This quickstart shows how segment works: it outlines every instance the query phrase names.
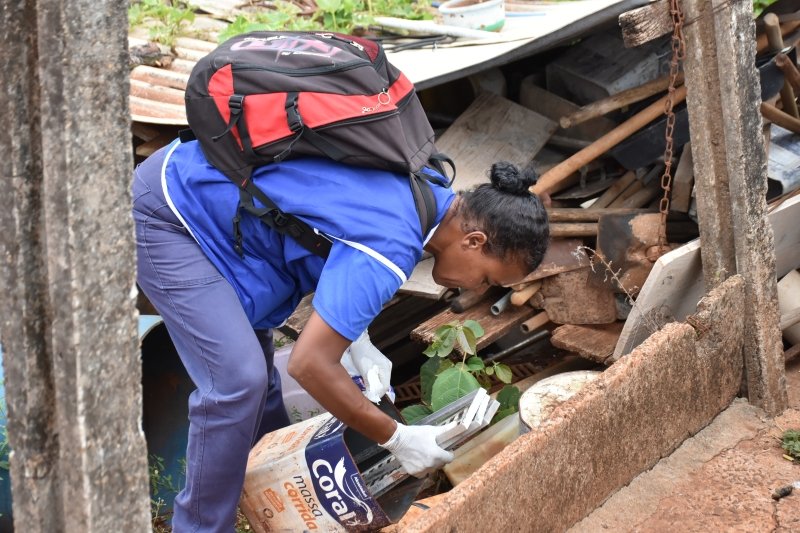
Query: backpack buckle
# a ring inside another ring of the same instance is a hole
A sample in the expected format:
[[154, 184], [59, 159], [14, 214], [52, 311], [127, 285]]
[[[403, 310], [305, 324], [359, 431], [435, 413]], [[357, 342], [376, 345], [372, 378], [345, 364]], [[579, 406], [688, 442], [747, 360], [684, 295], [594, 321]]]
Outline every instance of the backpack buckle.
[[284, 227], [289, 221], [288, 217], [282, 212], [276, 209], [270, 211], [269, 214], [270, 218], [272, 219], [276, 226], [280, 227]]
[[287, 119], [287, 123], [290, 130], [295, 133], [303, 129], [304, 127], [303, 121], [298, 109], [298, 93], [295, 92], [291, 93], [287, 93], [287, 96], [285, 104], [285, 108]]

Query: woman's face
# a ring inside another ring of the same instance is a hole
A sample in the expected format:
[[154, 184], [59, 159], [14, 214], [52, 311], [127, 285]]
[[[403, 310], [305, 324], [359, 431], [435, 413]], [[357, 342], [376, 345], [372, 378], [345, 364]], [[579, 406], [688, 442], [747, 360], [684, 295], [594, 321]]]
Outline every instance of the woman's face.
[[434, 255], [435, 259], [432, 276], [436, 283], [449, 288], [458, 288], [476, 290], [490, 286], [507, 286], [520, 282], [529, 272], [521, 261], [504, 260], [483, 252], [483, 247], [486, 242], [486, 235], [478, 230], [465, 235], [461, 240], [452, 242]]

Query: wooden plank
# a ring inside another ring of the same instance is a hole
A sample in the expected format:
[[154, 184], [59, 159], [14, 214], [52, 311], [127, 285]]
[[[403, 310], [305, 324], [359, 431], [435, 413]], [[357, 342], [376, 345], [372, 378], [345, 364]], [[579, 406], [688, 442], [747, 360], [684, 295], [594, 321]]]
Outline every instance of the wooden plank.
[[624, 43], [626, 47], [635, 47], [672, 32], [674, 27], [670, 13], [670, 0], [657, 0], [645, 6], [626, 12], [619, 16], [619, 24], [621, 28]]
[[477, 349], [479, 350], [490, 344], [510, 331], [535, 314], [538, 311], [529, 306], [508, 306], [505, 311], [498, 315], [493, 315], [490, 309], [492, 302], [485, 302], [471, 308], [460, 314], [456, 313], [449, 309], [437, 314], [421, 324], [411, 332], [412, 340], [426, 344], [433, 342], [436, 329], [443, 325], [453, 322], [463, 322], [467, 320], [475, 320], [483, 327], [485, 334], [477, 340]]
[[[579, 110], [580, 106], [534, 84], [532, 75], [522, 80], [520, 87], [520, 104], [556, 122], [563, 116], [571, 115]], [[593, 141], [612, 130], [617, 124], [609, 119], [601, 116], [574, 126], [560, 129], [559, 134], [567, 137], [589, 141]]]
[[636, 180], [636, 175], [634, 171], [629, 171], [616, 180], [588, 209], [591, 210], [595, 210], [607, 207]]
[[614, 322], [617, 314], [615, 298], [610, 284], [598, 284], [590, 282], [591, 269], [587, 267], [581, 269], [563, 273], [544, 279], [539, 293], [543, 300], [542, 306], [551, 321], [558, 324], [602, 324]]
[[437, 148], [455, 161], [458, 169], [458, 178], [453, 185], [456, 190], [467, 190], [480, 184], [489, 182], [488, 172], [494, 162], [504, 160], [523, 167], [530, 163], [537, 153], [544, 145], [557, 127], [555, 122], [516, 103], [491, 93], [482, 93], [475, 100], [457, 119], [436, 142]]
[[552, 208], [547, 210], [549, 221], [554, 223], [559, 222], [597, 222], [601, 216], [610, 214], [621, 215], [632, 215], [648, 213], [653, 211], [647, 209], [631, 208], [599, 208], [595, 209], [573, 208]]
[[402, 293], [409, 294], [437, 300], [443, 295], [447, 288], [436, 283], [432, 277], [432, 271], [434, 264], [434, 258], [430, 257], [419, 262], [415, 267], [411, 275], [405, 283], [398, 289]]
[[623, 322], [615, 322], [610, 324], [598, 325], [575, 325], [569, 324], [560, 326], [552, 332], [551, 339], [553, 346], [573, 352], [589, 360], [600, 363], [606, 363], [610, 356], [612, 356], [623, 326]]
[[565, 272], [581, 268], [589, 264], [588, 258], [582, 250], [584, 244], [582, 240], [578, 239], [557, 239], [550, 242], [543, 259], [538, 268], [519, 283], [512, 286], [513, 290], [518, 290], [534, 281]]
[[597, 223], [587, 222], [575, 222], [573, 223], [551, 223], [549, 228], [551, 238], [557, 238], [593, 237], [597, 235]]

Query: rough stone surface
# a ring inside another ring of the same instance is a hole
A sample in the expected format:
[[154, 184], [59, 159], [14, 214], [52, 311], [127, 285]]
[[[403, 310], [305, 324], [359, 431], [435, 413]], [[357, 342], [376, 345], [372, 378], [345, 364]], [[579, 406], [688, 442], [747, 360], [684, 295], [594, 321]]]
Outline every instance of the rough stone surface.
[[[607, 370], [596, 380], [558, 408], [538, 432], [524, 435], [453, 490], [433, 509], [406, 527], [403, 531], [557, 531], [566, 529], [592, 511], [618, 489], [671, 453], [688, 437], [698, 432], [733, 400], [741, 377], [742, 314], [743, 282], [740, 276], [734, 276], [712, 291], [704, 303], [703, 318], [713, 336], [714, 350], [706, 350], [701, 336], [687, 324], [669, 324]], [[710, 380], [704, 369], [708, 366], [734, 374]], [[698, 346], [705, 351], [698, 357]]]
[[779, 417], [771, 419], [761, 410], [742, 400], [737, 400], [708, 426], [649, 471], [643, 473], [627, 486], [615, 494], [602, 506], [572, 528], [571, 533], [603, 531], [627, 532], [632, 531], [670, 531], [705, 532], [710, 531], [787, 532], [800, 530], [800, 495], [796, 492], [776, 502], [771, 497], [772, 491], [800, 479], [797, 466], [784, 459], [778, 440], [784, 430], [800, 428], [800, 361], [793, 361], [786, 368], [790, 408]]
[[708, 0], [688, 0], [683, 3], [687, 20], [694, 21], [685, 28], [687, 52], [685, 65], [690, 128], [692, 140], [701, 242], [711, 245], [701, 247], [706, 288], [713, 287], [735, 271], [745, 278], [746, 309], [757, 311], [746, 313], [744, 354], [748, 393], [751, 402], [774, 416], [786, 408], [785, 385], [778, 316], [775, 271], [774, 238], [766, 216], [766, 155], [763, 143], [753, 141], [762, 137], [762, 123], [759, 107], [761, 101], [758, 74], [752, 59], [755, 55], [755, 27], [752, 15], [752, 3], [748, 0], [737, 0], [718, 6]]
[[69, 0], [61, 2], [16, 2], [0, 10], [2, 25], [3, 90], [0, 102], [7, 126], [0, 134], [0, 151], [4, 152], [0, 193], [7, 203], [1, 214], [4, 232], [0, 238], [0, 293], [4, 311], [0, 334], [3, 339], [9, 433], [15, 528], [20, 531], [143, 531], [150, 530], [145, 441], [141, 426], [141, 375], [135, 314], [133, 223], [130, 216], [130, 171], [132, 164], [128, 107], [126, 3], [115, 0]]

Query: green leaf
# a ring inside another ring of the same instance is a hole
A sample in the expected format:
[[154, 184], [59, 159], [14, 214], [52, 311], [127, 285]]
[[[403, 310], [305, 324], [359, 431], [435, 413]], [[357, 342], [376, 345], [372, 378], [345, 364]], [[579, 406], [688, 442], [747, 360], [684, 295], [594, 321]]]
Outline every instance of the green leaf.
[[421, 401], [426, 404], [430, 404], [431, 400], [431, 393], [434, 382], [435, 382], [437, 373], [439, 372], [441, 359], [434, 357], [427, 360], [420, 368], [420, 377]]
[[439, 375], [434, 383], [431, 396], [431, 405], [433, 410], [437, 411], [467, 394], [479, 388], [480, 385], [476, 378], [466, 371], [457, 367], [453, 367], [446, 370]]
[[342, 0], [317, 0], [316, 3], [319, 9], [329, 12], [334, 12], [342, 8]]
[[453, 350], [456, 338], [456, 333], [457, 333], [455, 329], [450, 329], [442, 338], [441, 344], [436, 354], [440, 357], [447, 357]]
[[513, 407], [516, 409], [521, 396], [521, 392], [518, 387], [511, 385], [505, 385], [497, 395], [497, 401], [501, 404], [501, 408]]
[[485, 334], [484, 330], [478, 322], [474, 320], [468, 320], [464, 322], [463, 327], [471, 331], [476, 338], [480, 338]]
[[422, 419], [432, 413], [431, 409], [424, 405], [418, 404], [408, 406], [401, 410], [401, 413], [407, 424], [413, 424], [418, 421]]
[[476, 356], [474, 356], [467, 359], [466, 364], [469, 370], [474, 371], [479, 371], [484, 369], [485, 367], [483, 360]]
[[435, 338], [442, 339], [455, 327], [451, 324], [444, 324], [436, 329], [434, 333]]
[[470, 329], [460, 328], [458, 332], [458, 341], [461, 348], [463, 352], [469, 355], [474, 355], [476, 352], [476, 339], [474, 335]]
[[514, 407], [510, 407], [503, 409], [499, 409], [495, 414], [490, 424], [494, 424], [498, 422], [508, 416], [514, 414], [518, 410]]
[[495, 372], [495, 366], [485, 367], [485, 373], [490, 376], [494, 374]]
[[440, 374], [445, 370], [454, 366], [454, 365], [453, 361], [447, 358], [443, 358], [445, 359], [439, 359], [441, 362], [436, 373], [437, 375]]
[[504, 364], [498, 363], [494, 365], [495, 369], [495, 373], [498, 379], [502, 382], [508, 384], [513, 380], [513, 375], [511, 370], [509, 366]]
[[440, 346], [440, 342], [439, 341], [435, 341], [429, 345], [423, 352], [423, 354], [430, 358], [436, 356]]

